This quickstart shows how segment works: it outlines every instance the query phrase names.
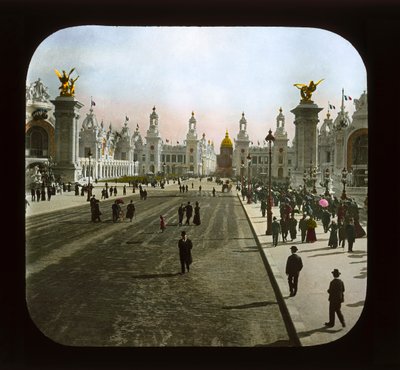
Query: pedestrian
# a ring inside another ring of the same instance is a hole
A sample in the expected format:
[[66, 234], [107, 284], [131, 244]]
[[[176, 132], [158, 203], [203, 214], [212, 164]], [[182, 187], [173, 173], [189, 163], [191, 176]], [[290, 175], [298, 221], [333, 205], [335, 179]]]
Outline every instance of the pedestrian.
[[114, 196], [117, 196], [117, 186], [114, 186], [114, 188], [113, 193], [114, 191]]
[[194, 213], [193, 223], [198, 226], [199, 225], [201, 224], [200, 215], [200, 209], [199, 204], [196, 200], [195, 204]]
[[312, 216], [308, 219], [307, 223], [306, 242], [309, 243], [313, 243], [316, 241], [317, 241], [315, 230], [317, 226], [317, 224], [313, 217]]
[[334, 269], [332, 272], [334, 279], [330, 283], [329, 288], [327, 291], [329, 295], [329, 321], [324, 324], [328, 327], [333, 327], [335, 324], [335, 314], [337, 315], [343, 327], [345, 327], [345, 321], [343, 315], [341, 311], [341, 305], [344, 301], [344, 295], [345, 287], [343, 281], [339, 279], [340, 273], [338, 269]]
[[188, 273], [189, 272], [192, 261], [191, 248], [192, 250], [193, 245], [191, 241], [187, 236], [185, 231], [181, 231], [181, 238], [178, 242], [179, 253], [181, 268], [181, 274], [185, 274], [185, 266]]
[[280, 223], [282, 238], [283, 242], [287, 242], [288, 228], [287, 222], [285, 216], [284, 216], [280, 219]]
[[100, 222], [101, 222], [100, 215], [102, 214], [100, 210], [100, 205], [99, 207], [100, 201], [97, 199], [96, 198], [94, 203], [93, 218], [93, 222], [99, 221]]
[[193, 206], [189, 203], [191, 202], [188, 202], [185, 208], [186, 216], [186, 221], [185, 225], [190, 225], [190, 220], [192, 216], [193, 212]]
[[39, 202], [40, 202], [41, 198], [41, 192], [39, 188], [37, 188], [36, 191], [36, 201]]
[[129, 218], [130, 220], [131, 223], [132, 221], [132, 220], [135, 215], [135, 207], [133, 203], [133, 200], [130, 200], [130, 202], [127, 206], [126, 214], [126, 218]]
[[165, 232], [164, 231], [166, 228], [166, 224], [165, 219], [161, 214], [160, 217], [160, 228], [161, 232]]
[[109, 196], [111, 197], [113, 193], [113, 187], [112, 185], [109, 189]]
[[106, 197], [106, 190], [103, 188], [101, 192], [101, 200], [105, 199]]
[[352, 218], [350, 218], [347, 225], [346, 224], [345, 233], [348, 244], [348, 252], [353, 252], [353, 245], [355, 241], [355, 229], [354, 222]]
[[199, 192], [201, 192], [202, 188], [201, 184], [199, 187]]
[[328, 244], [331, 248], [337, 248], [338, 246], [338, 231], [339, 227], [338, 224], [336, 224], [335, 220], [332, 220], [328, 228], [328, 231], [330, 231], [330, 235], [329, 239]]
[[263, 200], [262, 198], [261, 203], [261, 207], [260, 207], [261, 209], [262, 217], [265, 217], [267, 206], [267, 204], [264, 198]]
[[321, 215], [321, 219], [324, 231], [324, 233], [326, 233], [328, 232], [329, 224], [330, 226], [331, 215], [327, 209], [323, 209]]
[[47, 200], [50, 201], [53, 193], [52, 188], [50, 185], [47, 187]]
[[46, 199], [46, 192], [44, 184], [42, 184], [41, 193], [41, 201], [45, 201]]
[[272, 243], [274, 247], [276, 247], [278, 242], [278, 237], [281, 230], [281, 228], [280, 224], [277, 220], [276, 217], [273, 217], [273, 221], [271, 227], [272, 225]]
[[85, 188], [85, 186], [82, 186], [81, 189], [80, 195], [83, 196], [84, 196]]
[[343, 248], [345, 247], [346, 235], [346, 226], [343, 221], [342, 219], [338, 219], [338, 233], [339, 243], [337, 244]]
[[186, 187], [186, 192], [188, 192], [188, 188], [189, 189], [187, 184]]
[[288, 277], [288, 281], [290, 293], [291, 298], [297, 294], [299, 274], [303, 267], [302, 258], [295, 253], [299, 250], [296, 246], [291, 246], [291, 252], [292, 254], [288, 257], [286, 265], [286, 274]]
[[294, 216], [294, 215], [292, 212], [288, 221], [289, 233], [290, 233], [291, 241], [295, 240], [297, 236], [297, 223], [298, 223]]
[[215, 197], [216, 191], [214, 187], [213, 188], [212, 192], [213, 196], [214, 197]]
[[181, 226], [182, 226], [183, 219], [185, 211], [185, 208], [182, 203], [178, 209], [178, 225]]
[[92, 197], [90, 199], [91, 218], [91, 221], [94, 222], [95, 220], [95, 204], [96, 202], [95, 195], [92, 195]]
[[124, 185], [123, 188], [123, 195], [126, 195], [126, 185]]
[[115, 200], [113, 204], [112, 205], [112, 218], [113, 222], [116, 222], [119, 218], [120, 211], [120, 207], [116, 200]]
[[31, 201], [33, 202], [35, 201], [36, 191], [35, 193], [35, 189], [32, 185], [31, 190]]

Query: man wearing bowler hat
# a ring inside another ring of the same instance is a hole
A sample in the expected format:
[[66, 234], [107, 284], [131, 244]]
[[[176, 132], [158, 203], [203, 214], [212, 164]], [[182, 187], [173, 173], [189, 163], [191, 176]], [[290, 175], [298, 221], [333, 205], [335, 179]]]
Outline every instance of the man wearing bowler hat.
[[288, 257], [286, 265], [286, 273], [288, 277], [289, 288], [291, 297], [295, 296], [297, 292], [298, 282], [299, 273], [303, 267], [302, 258], [295, 253], [299, 250], [296, 246], [291, 246], [291, 252], [292, 254]]
[[180, 261], [181, 265], [181, 274], [185, 274], [185, 266], [188, 273], [192, 262], [192, 258], [191, 251], [193, 245], [191, 241], [187, 236], [185, 231], [181, 231], [181, 239], [179, 239], [178, 244]]
[[341, 327], [345, 327], [345, 321], [343, 315], [341, 311], [341, 303], [344, 302], [344, 293], [345, 289], [343, 281], [339, 279], [340, 273], [338, 269], [334, 269], [332, 272], [334, 279], [330, 283], [328, 291], [329, 297], [329, 322], [325, 322], [325, 326], [329, 327], [333, 327], [335, 324], [335, 314], [337, 314], [338, 318], [343, 326]]

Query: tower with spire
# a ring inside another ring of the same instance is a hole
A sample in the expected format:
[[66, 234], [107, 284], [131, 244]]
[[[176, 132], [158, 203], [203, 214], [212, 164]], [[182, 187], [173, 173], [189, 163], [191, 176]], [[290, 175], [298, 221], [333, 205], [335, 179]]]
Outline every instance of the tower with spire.
[[236, 139], [234, 139], [235, 144], [235, 148], [233, 154], [233, 167], [235, 170], [237, 176], [241, 176], [244, 169], [247, 165], [247, 161], [246, 157], [248, 156], [249, 152], [249, 148], [250, 142], [249, 137], [247, 131], [247, 121], [245, 117], [245, 113], [242, 111], [242, 116], [239, 122], [239, 131]]
[[199, 171], [199, 167], [201, 163], [199, 160], [200, 156], [200, 149], [199, 142], [197, 134], [196, 127], [197, 122], [194, 115], [193, 110], [191, 116], [189, 120], [189, 126], [188, 131], [186, 137], [186, 171], [190, 174], [201, 175], [201, 171]]
[[149, 117], [149, 127], [147, 131], [146, 140], [146, 150], [145, 173], [156, 174], [162, 171], [162, 166], [160, 158], [161, 156], [161, 152], [162, 140], [160, 136], [158, 122], [159, 118], [154, 105], [151, 113]]
[[287, 133], [285, 130], [285, 117], [282, 112], [282, 108], [280, 108], [278, 116], [276, 118], [276, 129], [274, 135], [275, 139], [273, 147], [273, 151], [272, 155], [275, 160], [271, 165], [272, 177], [276, 178], [279, 181], [285, 179], [289, 176], [287, 162], [288, 164], [288, 141], [289, 141]]
[[233, 173], [232, 163], [233, 155], [233, 145], [232, 141], [229, 136], [228, 130], [226, 130], [225, 138], [222, 140], [220, 148], [220, 153], [217, 157], [217, 172], [219, 176], [224, 177], [232, 177]]

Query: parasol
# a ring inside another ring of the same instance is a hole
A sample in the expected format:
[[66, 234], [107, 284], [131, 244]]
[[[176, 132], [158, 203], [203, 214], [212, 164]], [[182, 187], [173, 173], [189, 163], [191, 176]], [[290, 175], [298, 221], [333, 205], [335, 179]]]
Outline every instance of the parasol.
[[124, 203], [123, 199], [119, 198], [117, 200], [116, 198], [116, 203], [119, 204], [124, 204]]
[[322, 198], [322, 199], [319, 200], [319, 205], [323, 207], [328, 207], [329, 204], [327, 200]]

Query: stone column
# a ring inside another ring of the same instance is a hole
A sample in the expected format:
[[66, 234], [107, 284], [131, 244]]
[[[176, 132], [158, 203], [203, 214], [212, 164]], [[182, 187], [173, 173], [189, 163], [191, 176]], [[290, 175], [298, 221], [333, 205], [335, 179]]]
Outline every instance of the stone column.
[[299, 105], [291, 111], [295, 116], [294, 123], [296, 127], [295, 136], [296, 147], [295, 145], [296, 154], [295, 173], [301, 176], [303, 175], [304, 169], [308, 169], [311, 162], [315, 167], [317, 164], [317, 142], [318, 138], [317, 131], [317, 125], [319, 121], [318, 114], [323, 108], [320, 108], [315, 104], [312, 101], [306, 102], [301, 101]]
[[81, 168], [79, 164], [79, 132], [78, 125], [79, 111], [83, 106], [83, 104], [79, 102], [73, 97], [66, 97], [60, 96], [51, 102], [55, 105], [54, 117], [55, 115], [55, 139], [56, 151], [55, 160], [57, 164], [53, 171], [58, 175], [63, 175], [63, 182], [74, 182], [78, 180], [78, 176], [81, 172]]

